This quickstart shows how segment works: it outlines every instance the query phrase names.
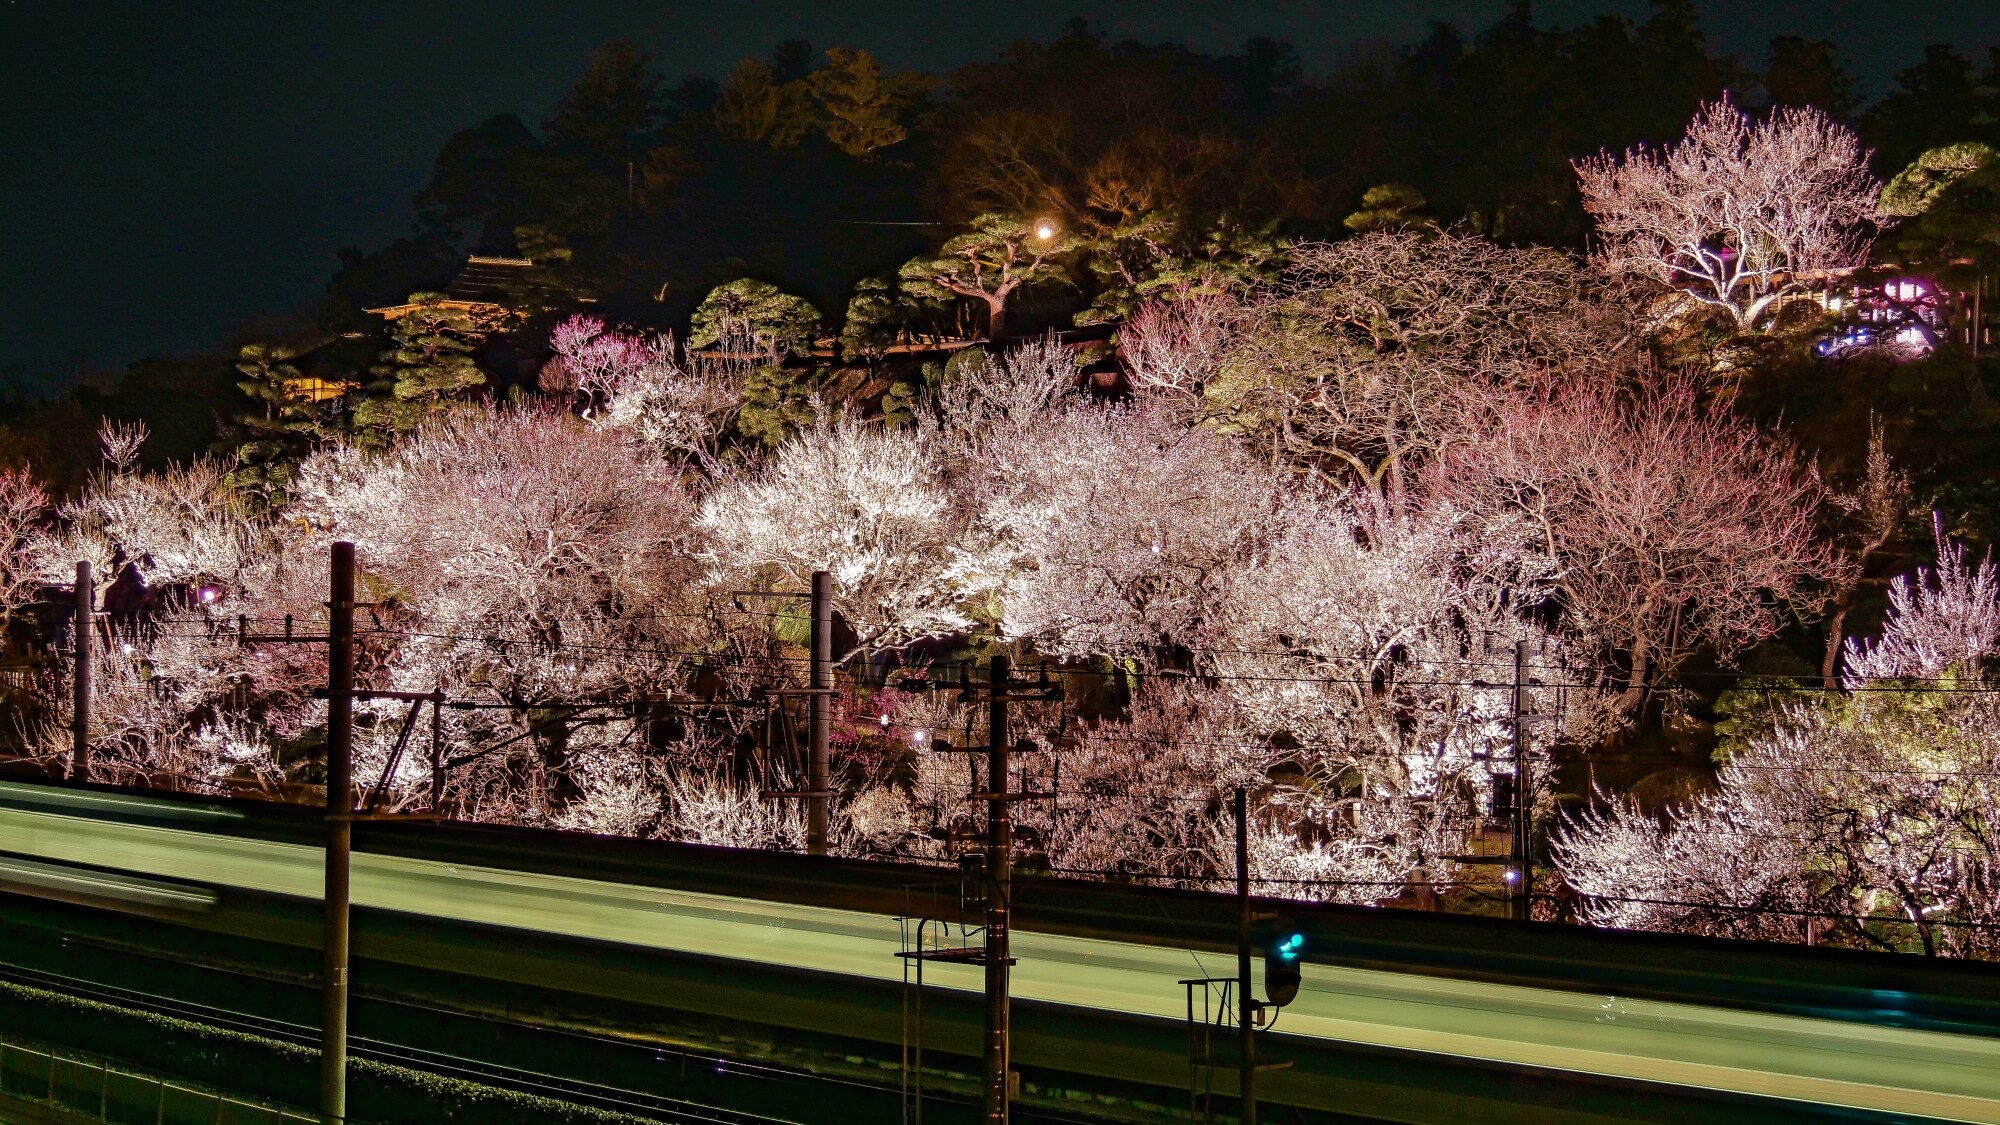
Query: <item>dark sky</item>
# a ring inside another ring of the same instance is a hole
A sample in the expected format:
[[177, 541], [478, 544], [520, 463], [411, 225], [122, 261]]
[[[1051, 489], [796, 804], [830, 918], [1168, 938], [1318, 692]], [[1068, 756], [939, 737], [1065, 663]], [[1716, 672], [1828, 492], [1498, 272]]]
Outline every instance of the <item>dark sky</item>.
[[[788, 37], [869, 48], [890, 65], [940, 71], [987, 56], [1018, 36], [1047, 37], [1081, 14], [1113, 37], [1176, 41], [1221, 53], [1258, 34], [1292, 41], [1312, 76], [1330, 71], [1357, 42], [1410, 42], [1434, 19], [1480, 29], [1500, 15], [1504, 0], [1406, 0], [1402, 2], [1013, 0], [1004, 4], [873, 2], [444, 3], [440, 2], [113, 3], [106, 0], [0, 0], [0, 82], [5, 84], [6, 159], [0, 165], [0, 374], [71, 364], [80, 348], [97, 369], [147, 355], [213, 347], [238, 319], [292, 308], [319, 295], [343, 245], [377, 245], [405, 231], [434, 153], [450, 132], [502, 111], [541, 121], [595, 46], [620, 37], [638, 41], [671, 79], [693, 71], [718, 78], [737, 57], [763, 54]], [[1933, 41], [1979, 50], [2000, 35], [2000, 0], [1701, 2], [1711, 41], [1752, 61], [1775, 34], [1834, 38], [1874, 93]], [[1539, 22], [1565, 27], [1606, 11], [1643, 19], [1645, 0], [1553, 0], [1535, 5]]]

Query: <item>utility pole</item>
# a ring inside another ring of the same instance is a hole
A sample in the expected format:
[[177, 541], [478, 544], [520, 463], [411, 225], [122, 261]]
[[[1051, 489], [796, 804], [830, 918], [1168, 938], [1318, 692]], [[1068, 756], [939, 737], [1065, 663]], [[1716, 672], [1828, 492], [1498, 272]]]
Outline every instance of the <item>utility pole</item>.
[[350, 879], [353, 807], [352, 764], [356, 558], [354, 543], [343, 541], [332, 544], [331, 574], [325, 812], [327, 833], [325, 854], [323, 996], [321, 1069], [321, 1125], [344, 1125], [346, 1118], [346, 1075], [349, 945]]
[[809, 697], [809, 750], [807, 786], [807, 852], [813, 855], [826, 855], [828, 850], [831, 793], [830, 742], [832, 670], [832, 581], [829, 571], [819, 570], [812, 573], [811, 602]]
[[1513, 756], [1515, 808], [1510, 863], [1514, 876], [1509, 915], [1516, 921], [1528, 921], [1531, 915], [1532, 887], [1532, 778], [1524, 735], [1525, 642], [1517, 640], [1513, 646], [1513, 677], [1510, 712], [1510, 731]]
[[983, 1119], [988, 1125], [1006, 1125], [1010, 1119], [1011, 1071], [1010, 980], [1011, 826], [1008, 705], [1011, 686], [1009, 660], [1005, 654], [995, 654], [990, 664], [986, 870], [989, 885], [985, 907], [984, 952], [985, 1031]]
[[[830, 743], [832, 696], [836, 693], [832, 685], [832, 580], [829, 571], [817, 570], [812, 574], [810, 591], [735, 591], [739, 609], [744, 597], [795, 599], [810, 598], [809, 685], [803, 692], [796, 689], [774, 689], [767, 694], [781, 708], [783, 699], [804, 694], [808, 700], [808, 745], [804, 788], [774, 789], [767, 775], [761, 794], [767, 798], [804, 799], [806, 804], [806, 853], [824, 856], [828, 851], [832, 789]], [[798, 744], [788, 737], [788, 749], [795, 755]], [[767, 710], [767, 737], [772, 713]]]
[[[982, 894], [982, 944], [957, 948], [925, 948], [920, 935], [917, 949], [901, 951], [897, 956], [919, 962], [918, 989], [922, 989], [921, 962], [933, 960], [982, 965], [985, 1008], [982, 1047], [982, 1125], [1008, 1125], [1018, 1080], [1011, 1063], [1011, 1002], [1012, 806], [1015, 801], [1056, 799], [1057, 773], [1046, 791], [1014, 790], [1012, 782], [1009, 706], [1012, 702], [1049, 702], [1064, 699], [1063, 687], [1048, 680], [1045, 667], [1037, 682], [1014, 681], [1008, 656], [998, 653], [990, 658], [988, 680], [982, 685], [971, 680], [970, 669], [961, 666], [958, 699], [971, 704], [984, 689], [988, 700], [988, 741], [984, 747], [956, 747], [942, 739], [930, 740], [930, 752], [987, 754], [987, 768], [983, 792], [974, 769], [969, 800], [986, 804], [985, 838], [978, 873]], [[948, 685], [919, 676], [900, 680], [898, 690], [926, 692]]]
[[95, 608], [94, 580], [90, 561], [78, 561], [76, 565], [72, 637], [74, 703], [73, 718], [73, 748], [68, 770], [69, 778], [89, 781], [91, 772], [89, 756], [91, 703], [93, 691], [93, 668]]
[[1248, 861], [1248, 809], [1246, 788], [1239, 786], [1234, 792], [1237, 897], [1239, 918], [1237, 992], [1237, 1009], [1239, 1020], [1239, 1085], [1241, 1125], [1257, 1125], [1255, 1019], [1259, 1005], [1252, 992], [1251, 963], [1252, 931], [1254, 919], [1251, 907]]
[[[411, 699], [412, 709], [397, 745], [376, 788], [378, 793], [392, 774], [417, 713], [415, 700], [442, 704], [442, 693], [356, 692], [355, 683], [356, 548], [352, 542], [340, 541], [331, 544], [327, 634], [313, 636], [294, 634], [292, 615], [285, 615], [283, 634], [254, 635], [247, 616], [238, 616], [238, 644], [328, 644], [328, 679], [324, 694], [328, 708], [325, 761], [325, 825], [320, 1112], [321, 1125], [345, 1125], [352, 826], [356, 815], [353, 779], [353, 702], [357, 697]], [[436, 711], [433, 718], [433, 762], [438, 760]]]

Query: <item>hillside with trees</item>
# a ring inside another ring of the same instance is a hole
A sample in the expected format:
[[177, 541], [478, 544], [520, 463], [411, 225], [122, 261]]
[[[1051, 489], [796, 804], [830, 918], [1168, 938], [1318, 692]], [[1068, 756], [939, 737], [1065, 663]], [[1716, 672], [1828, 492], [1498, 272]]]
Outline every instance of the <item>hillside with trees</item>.
[[[1016, 720], [1046, 800], [1021, 806], [1022, 863], [1063, 875], [1200, 885], [1229, 866], [1218, 816], [1235, 787], [1254, 792], [1253, 873], [1270, 894], [1496, 914], [1531, 880], [1539, 918], [1984, 958], [2000, 925], [2000, 835], [1990, 820], [2000, 747], [1991, 678], [2000, 663], [2000, 423], [1991, 309], [2000, 244], [2000, 64], [1935, 46], [1868, 105], [1830, 43], [1779, 38], [1752, 64], [1711, 53], [1688, 4], [1659, 0], [1646, 20], [1544, 30], [1520, 7], [1469, 39], [1454, 29], [1308, 77], [1283, 43], [1255, 40], [1227, 57], [1106, 39], [1081, 24], [947, 75], [887, 71], [865, 48], [787, 43], [722, 75], [670, 83], [632, 43], [605, 46], [544, 123], [495, 116], [446, 142], [407, 238], [347, 256], [319, 306], [225, 356], [143, 361], [113, 381], [11, 409], [0, 435], [0, 590], [10, 633], [8, 769], [69, 769], [66, 581], [78, 559], [106, 577], [90, 779], [300, 800], [321, 782], [317, 655], [244, 641], [261, 626], [323, 619], [326, 545], [355, 542], [372, 613], [360, 643], [369, 686], [451, 698], [427, 758], [395, 705], [362, 704], [357, 770], [385, 807], [549, 828], [750, 847], [805, 848], [794, 728], [806, 667], [804, 611], [780, 596], [832, 575], [837, 695], [832, 851], [945, 862], [972, 827], [963, 759], [933, 750], [975, 722], [968, 695], [918, 688], [1001, 654], [1065, 691]], [[1526, 871], [1506, 850], [1527, 823]]]

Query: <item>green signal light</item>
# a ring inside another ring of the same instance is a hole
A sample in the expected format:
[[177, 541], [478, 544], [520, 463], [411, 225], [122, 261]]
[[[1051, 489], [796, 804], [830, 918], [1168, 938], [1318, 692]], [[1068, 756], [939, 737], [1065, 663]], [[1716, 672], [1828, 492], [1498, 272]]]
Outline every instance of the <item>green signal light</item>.
[[1305, 936], [1301, 933], [1293, 933], [1285, 938], [1277, 948], [1278, 955], [1285, 960], [1296, 960], [1300, 954], [1305, 943]]

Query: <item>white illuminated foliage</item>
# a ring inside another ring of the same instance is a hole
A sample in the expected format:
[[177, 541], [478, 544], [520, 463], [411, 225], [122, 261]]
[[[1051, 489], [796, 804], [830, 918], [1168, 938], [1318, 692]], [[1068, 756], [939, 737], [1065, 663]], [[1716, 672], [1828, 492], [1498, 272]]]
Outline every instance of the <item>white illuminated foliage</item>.
[[[113, 465], [45, 522], [40, 494], [0, 477], [0, 537], [10, 575], [62, 583], [78, 557], [152, 598], [112, 623], [100, 669], [93, 771], [98, 778], [210, 790], [310, 781], [325, 650], [234, 639], [239, 612], [255, 634], [324, 632], [328, 544], [351, 539], [361, 556], [360, 679], [366, 687], [442, 693], [466, 705], [438, 716], [444, 811], [469, 819], [733, 847], [802, 848], [804, 803], [764, 792], [798, 787], [797, 763], [759, 740], [758, 689], [802, 685], [802, 605], [739, 593], [804, 591], [814, 570], [831, 571], [843, 650], [832, 845], [840, 854], [946, 860], [975, 837], [979, 758], [931, 747], [984, 741], [984, 703], [951, 688], [910, 694], [870, 683], [862, 659], [920, 663], [999, 645], [1027, 668], [1044, 659], [1094, 707], [1023, 704], [1014, 711], [1018, 786], [1061, 786], [1057, 801], [1021, 803], [1022, 854], [1068, 876], [1146, 875], [1203, 887], [1232, 869], [1231, 791], [1252, 793], [1252, 875], [1269, 894], [1373, 904], [1467, 876], [1453, 857], [1490, 849], [1492, 776], [1511, 768], [1508, 711], [1514, 643], [1528, 646], [1531, 678], [1574, 679], [1564, 661], [1609, 662], [1637, 683], [1698, 639], [1725, 650], [1763, 636], [1829, 565], [1809, 532], [1819, 486], [1785, 451], [1677, 389], [1619, 396], [1586, 360], [1601, 319], [1569, 262], [1544, 254], [1386, 234], [1303, 251], [1287, 287], [1237, 308], [1182, 307], [1126, 342], [1141, 392], [1130, 406], [1087, 402], [1073, 351], [1046, 339], [998, 356], [962, 359], [912, 426], [826, 415], [762, 459], [720, 446], [741, 390], [734, 373], [676, 367], [670, 348], [575, 318], [554, 341], [583, 417], [555, 408], [458, 409], [375, 453], [333, 445], [303, 462], [286, 508], [260, 518], [233, 501], [217, 465], [141, 474], [131, 441], [109, 440]], [[1860, 692], [1853, 702], [1791, 713], [1725, 768], [1721, 792], [1661, 822], [1618, 807], [1566, 827], [1557, 856], [1592, 921], [1782, 937], [1806, 903], [1862, 942], [1888, 919], [1986, 917], [1968, 824], [1988, 794], [1960, 776], [1994, 740], [1986, 704], [1959, 695], [1892, 706]], [[2000, 639], [2000, 578], [1947, 546], [1935, 571], [1898, 586], [1882, 640], [1849, 649], [1849, 679], [1974, 675]], [[432, 716], [420, 713], [391, 771], [408, 704], [368, 700], [357, 706], [356, 780], [394, 810], [428, 803]], [[1527, 706], [1564, 724], [1534, 729], [1530, 753], [1605, 729], [1604, 692], [1530, 685]], [[68, 732], [51, 723], [36, 734], [40, 754], [64, 754]], [[1934, 924], [1920, 940], [1960, 953], [1967, 940]], [[1788, 842], [1726, 848], [1727, 833]], [[586, 715], [565, 704], [622, 701]]]
[[[300, 468], [294, 514], [327, 535], [356, 542], [365, 580], [378, 594], [381, 634], [364, 637], [378, 686], [409, 691], [444, 690], [453, 697], [503, 706], [449, 716], [450, 733], [462, 749], [543, 728], [505, 753], [478, 758], [454, 777], [453, 799], [485, 816], [542, 820], [610, 783], [587, 781], [594, 739], [537, 708], [554, 701], [667, 690], [708, 631], [693, 555], [700, 540], [694, 502], [674, 466], [614, 431], [544, 410], [483, 410], [448, 416], [379, 456], [342, 448], [314, 456]], [[364, 704], [358, 762], [380, 768], [385, 725], [399, 721], [404, 704]], [[396, 781], [414, 785], [419, 775], [407, 757]]]
[[[1082, 376], [1074, 351], [1045, 336], [1004, 353], [969, 356], [957, 365], [953, 377], [937, 392], [937, 414], [947, 429], [965, 438], [990, 432], [1001, 433], [1039, 421], [1048, 412], [1077, 401]], [[962, 455], [973, 455], [977, 449], [962, 451]]]
[[804, 848], [805, 830], [803, 811], [798, 802], [776, 802], [763, 797], [754, 787], [715, 774], [676, 774], [667, 780], [664, 793], [671, 808], [672, 825], [667, 837], [685, 842], [716, 846], [796, 851]]
[[[1392, 897], [1401, 881], [1421, 869], [1434, 881], [1450, 879], [1450, 856], [1468, 853], [1495, 771], [1510, 769], [1507, 712], [1514, 640], [1527, 643], [1546, 679], [1557, 654], [1554, 642], [1522, 617], [1545, 584], [1546, 559], [1508, 554], [1446, 523], [1385, 515], [1368, 504], [1333, 498], [1297, 508], [1290, 531], [1256, 563], [1232, 575], [1230, 595], [1205, 634], [1205, 659], [1249, 726], [1292, 748], [1274, 761], [1295, 771], [1297, 791], [1273, 801], [1302, 808], [1300, 842], [1321, 866], [1342, 865], [1348, 879], [1371, 881], [1341, 892], [1347, 901]], [[1548, 713], [1557, 710], [1554, 691], [1529, 691], [1529, 702]]]
[[1233, 297], [1223, 294], [1197, 294], [1174, 300], [1155, 299], [1140, 307], [1119, 331], [1119, 348], [1136, 388], [1191, 405], [1200, 400], [1208, 383], [1214, 378], [1229, 348], [1240, 306]]
[[1020, 814], [1022, 825], [1039, 838], [1052, 867], [1062, 874], [1111, 876], [1146, 873], [1202, 877], [1230, 868], [1216, 864], [1210, 828], [1228, 816], [1231, 790], [1237, 786], [1258, 787], [1270, 756], [1260, 739], [1240, 724], [1230, 698], [1192, 679], [1144, 676], [1137, 682], [1127, 722], [1105, 722], [1078, 731], [1062, 751], [1062, 791], [1056, 802], [1026, 804]]
[[1849, 648], [1845, 693], [1787, 707], [1722, 768], [1718, 790], [1656, 820], [1627, 805], [1586, 815], [1557, 834], [1554, 850], [1567, 882], [1583, 895], [1582, 916], [1595, 924], [1796, 940], [1813, 928], [1846, 944], [1988, 958], [2000, 951], [2000, 840], [1991, 819], [2000, 797], [2000, 708], [1983, 688], [1985, 665], [2000, 653], [2000, 585], [1990, 560], [1968, 568], [1962, 546], [1940, 537], [1940, 565], [1897, 581], [1881, 641]]
[[1635, 148], [1620, 158], [1607, 153], [1576, 163], [1584, 206], [1597, 223], [1599, 265], [1614, 275], [1639, 277], [1682, 292], [1729, 315], [1740, 332], [1769, 327], [1782, 303], [1824, 281], [1826, 273], [1858, 267], [1867, 259], [1881, 186], [1868, 171], [1868, 155], [1852, 132], [1816, 109], [1779, 107], [1764, 121], [1754, 121], [1725, 99], [1702, 107], [1681, 141], [1659, 152]]
[[73, 579], [75, 561], [90, 561], [101, 586], [115, 580], [127, 559], [149, 586], [215, 580], [234, 585], [262, 564], [267, 543], [258, 524], [232, 498], [225, 484], [228, 468], [216, 462], [204, 461], [151, 475], [114, 468], [96, 476], [80, 494], [59, 506], [57, 523], [36, 548], [44, 581], [67, 582]]
[[2000, 651], [2000, 573], [1990, 553], [1976, 565], [1968, 565], [1965, 546], [1944, 536], [1940, 522], [1936, 536], [1938, 565], [1897, 577], [1889, 590], [1890, 608], [1879, 640], [1872, 644], [1859, 640], [1849, 642], [1845, 662], [1849, 679], [1859, 682], [1935, 678], [1954, 670], [1975, 683], [1984, 681], [1982, 664]]
[[26, 469], [0, 470], [0, 613], [10, 613], [32, 598], [46, 571], [60, 565], [58, 560], [44, 560], [39, 556], [51, 546], [43, 531], [49, 512], [49, 496]]
[[890, 430], [880, 425], [826, 416], [782, 445], [769, 465], [725, 477], [709, 492], [699, 522], [710, 538], [703, 554], [717, 588], [805, 590], [815, 570], [827, 570], [833, 577], [835, 609], [857, 636], [856, 652], [892, 649], [927, 636], [949, 634], [968, 625], [951, 572], [965, 520], [947, 485], [943, 438], [931, 427]]
[[996, 430], [982, 446], [966, 487], [976, 513], [968, 540], [968, 568], [980, 571], [974, 586], [993, 591], [1000, 628], [1009, 636], [1031, 640], [1044, 652], [1076, 656], [1104, 654], [1155, 662], [1160, 651], [1187, 643], [1211, 612], [1226, 574], [1267, 542], [1281, 510], [1281, 482], [1234, 440], [1184, 425], [1161, 409], [1103, 409], [1079, 405], [1045, 412], [1033, 421]]

